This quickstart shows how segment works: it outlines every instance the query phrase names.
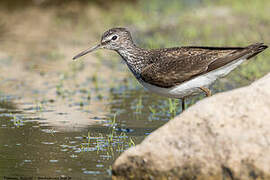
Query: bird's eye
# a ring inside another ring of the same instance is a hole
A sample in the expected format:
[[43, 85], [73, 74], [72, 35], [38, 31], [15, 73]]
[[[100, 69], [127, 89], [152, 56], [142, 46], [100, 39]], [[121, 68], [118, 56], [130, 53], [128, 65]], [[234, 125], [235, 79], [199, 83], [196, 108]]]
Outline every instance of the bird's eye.
[[115, 35], [110, 39], [115, 40], [117, 39], [117, 36]]

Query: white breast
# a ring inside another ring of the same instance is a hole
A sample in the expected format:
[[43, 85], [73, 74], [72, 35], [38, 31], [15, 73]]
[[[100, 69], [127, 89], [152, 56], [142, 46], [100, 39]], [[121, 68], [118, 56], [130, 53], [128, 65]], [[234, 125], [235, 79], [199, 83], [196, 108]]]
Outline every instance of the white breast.
[[169, 88], [163, 88], [152, 85], [141, 80], [139, 80], [142, 85], [148, 90], [161, 95], [164, 96], [172, 98], [183, 98], [189, 96], [195, 95], [202, 92], [199, 88], [200, 87], [208, 87], [218, 79], [218, 78], [226, 76], [229, 73], [239, 65], [247, 59], [243, 58], [242, 59], [236, 60], [218, 69], [211, 71], [207, 73], [194, 78], [179, 85]]

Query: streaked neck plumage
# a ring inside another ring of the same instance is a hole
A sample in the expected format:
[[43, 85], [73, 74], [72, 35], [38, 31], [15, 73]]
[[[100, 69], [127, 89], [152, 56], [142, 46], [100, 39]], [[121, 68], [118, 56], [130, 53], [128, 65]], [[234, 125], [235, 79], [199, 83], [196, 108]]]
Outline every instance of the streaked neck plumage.
[[143, 68], [144, 67], [149, 64], [150, 64], [151, 60], [150, 56], [149, 58], [150, 51], [148, 50], [137, 47], [135, 44], [131, 43], [129, 45], [117, 50], [118, 54], [122, 57], [128, 66], [129, 68], [135, 76], [135, 77], [139, 79], [140, 78], [140, 74]]

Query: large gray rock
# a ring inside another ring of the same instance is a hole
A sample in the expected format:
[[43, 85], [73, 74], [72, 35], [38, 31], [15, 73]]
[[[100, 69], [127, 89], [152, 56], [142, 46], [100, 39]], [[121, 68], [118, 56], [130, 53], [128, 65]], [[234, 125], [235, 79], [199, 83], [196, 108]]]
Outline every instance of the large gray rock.
[[118, 179], [216, 179], [270, 179], [270, 72], [268, 75], [249, 86], [228, 92], [218, 94], [200, 101], [188, 109], [183, 113], [160, 128], [147, 137], [141, 144], [126, 151], [116, 160], [113, 166], [113, 178]]

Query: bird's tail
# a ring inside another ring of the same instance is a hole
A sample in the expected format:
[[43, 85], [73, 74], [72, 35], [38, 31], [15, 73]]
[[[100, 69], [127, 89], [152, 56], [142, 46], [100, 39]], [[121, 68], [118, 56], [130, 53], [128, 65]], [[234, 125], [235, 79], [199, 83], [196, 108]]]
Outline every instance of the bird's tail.
[[247, 51], [248, 49], [249, 51], [248, 55], [249, 54], [247, 57], [247, 59], [249, 59], [255, 56], [266, 49], [267, 48], [269, 47], [263, 43], [254, 43], [256, 44], [252, 44], [246, 47]]

